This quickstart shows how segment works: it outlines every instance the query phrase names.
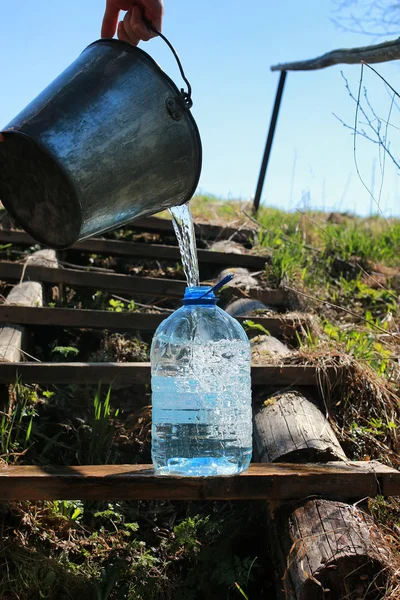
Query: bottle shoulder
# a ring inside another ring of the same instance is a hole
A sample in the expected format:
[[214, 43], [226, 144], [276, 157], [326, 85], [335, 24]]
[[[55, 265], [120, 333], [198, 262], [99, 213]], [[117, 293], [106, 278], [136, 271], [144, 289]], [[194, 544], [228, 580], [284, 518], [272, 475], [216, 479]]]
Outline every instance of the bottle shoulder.
[[200, 306], [187, 305], [180, 308], [172, 314], [160, 324], [155, 333], [154, 338], [169, 338], [171, 342], [181, 339], [182, 341], [191, 340], [205, 341], [210, 340], [217, 341], [223, 339], [241, 340], [249, 344], [247, 336], [241, 324], [222, 309], [215, 305]]

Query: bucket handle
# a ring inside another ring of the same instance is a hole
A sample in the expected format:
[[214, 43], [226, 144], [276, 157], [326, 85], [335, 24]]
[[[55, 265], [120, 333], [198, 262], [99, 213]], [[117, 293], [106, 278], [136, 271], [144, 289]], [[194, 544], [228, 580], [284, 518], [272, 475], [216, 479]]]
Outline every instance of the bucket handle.
[[193, 106], [192, 96], [192, 88], [190, 83], [185, 74], [181, 61], [177, 52], [171, 42], [157, 29], [153, 26], [151, 22], [145, 19], [145, 23], [148, 28], [149, 29], [163, 40], [167, 45], [169, 47], [175, 58], [177, 63], [182, 77], [187, 86], [187, 92], [181, 87], [180, 93], [186, 107], [189, 109]]

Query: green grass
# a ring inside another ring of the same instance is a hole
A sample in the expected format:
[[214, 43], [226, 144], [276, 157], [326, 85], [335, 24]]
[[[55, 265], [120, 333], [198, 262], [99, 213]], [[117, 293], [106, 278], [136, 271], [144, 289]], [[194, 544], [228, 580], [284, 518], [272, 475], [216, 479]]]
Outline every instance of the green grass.
[[[93, 415], [91, 421], [91, 434], [90, 443], [86, 460], [82, 457], [85, 464], [108, 464], [113, 452], [113, 447], [112, 443], [115, 431], [111, 419], [111, 407], [110, 403], [111, 391], [111, 386], [108, 390], [104, 400], [102, 400], [101, 393], [101, 382], [93, 402]], [[117, 409], [114, 414], [114, 418], [118, 417], [119, 412]]]
[[[71, 598], [79, 594], [86, 599], [179, 600], [235, 600], [241, 597], [260, 598], [257, 580], [266, 581], [268, 576], [259, 557], [263, 552], [259, 531], [259, 515], [256, 506], [247, 505], [233, 507], [228, 503], [201, 504], [139, 503], [82, 503], [69, 501], [33, 503], [13, 506], [13, 526], [3, 528], [3, 551], [0, 550], [0, 562], [7, 562], [7, 568], [0, 571], [0, 597], [5, 598], [12, 593], [21, 600]], [[174, 522], [173, 526], [165, 527], [165, 518]], [[61, 591], [65, 585], [65, 596]]]
[[0, 453], [1, 459], [7, 463], [17, 462], [20, 457], [24, 455], [29, 448], [32, 442], [31, 438], [34, 418], [38, 416], [37, 407], [38, 398], [36, 392], [31, 388], [23, 385], [18, 378], [13, 388], [13, 393], [9, 395], [7, 403], [1, 414], [0, 425]]

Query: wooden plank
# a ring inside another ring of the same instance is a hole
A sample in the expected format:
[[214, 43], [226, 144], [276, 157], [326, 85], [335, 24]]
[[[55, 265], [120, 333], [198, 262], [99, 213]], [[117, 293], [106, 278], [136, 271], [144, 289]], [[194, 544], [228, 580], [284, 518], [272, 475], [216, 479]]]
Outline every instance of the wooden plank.
[[[18, 374], [22, 379], [22, 381], [43, 384], [96, 384], [100, 381], [104, 384], [127, 385], [132, 384], [150, 384], [150, 363], [81, 363], [77, 362], [63, 363], [46, 363], [24, 362], [22, 363], [8, 363], [0, 364], [0, 383], [14, 383]], [[301, 386], [318, 385], [318, 370], [315, 366], [283, 365], [252, 365], [252, 385], [295, 386]], [[326, 368], [326, 375], [332, 382], [336, 381], [341, 374], [341, 370], [336, 368]]]
[[[239, 229], [239, 227], [222, 227], [217, 225], [202, 223], [194, 223], [196, 237], [204, 239], [224, 239], [231, 238], [237, 241], [240, 239], [248, 239], [252, 240], [257, 232], [254, 228]], [[174, 236], [173, 226], [171, 220], [157, 217], [148, 217], [141, 219], [137, 219], [128, 226], [135, 230], [142, 230], [163, 233], [169, 233]]]
[[[157, 313], [117, 312], [97, 310], [54, 308], [45, 308], [12, 306], [0, 304], [0, 322], [11, 323], [22, 325], [55, 326], [89, 329], [104, 329], [120, 331], [154, 331], [163, 320], [172, 313]], [[307, 319], [299, 317], [292, 318], [267, 316], [255, 317], [236, 317], [238, 321], [242, 323], [250, 318], [255, 324], [260, 324], [274, 336], [282, 336], [293, 338], [296, 330], [300, 329], [302, 325], [307, 327]]]
[[386, 468], [386, 473], [384, 478], [379, 479], [379, 484], [380, 494], [384, 496], [392, 496], [399, 495], [397, 487], [397, 482], [396, 475], [397, 471], [390, 467], [385, 465], [381, 465], [379, 470], [383, 472]]
[[[32, 266], [28, 264], [24, 275], [25, 279], [37, 280], [48, 283], [62, 283], [73, 287], [92, 288], [115, 293], [123, 293], [133, 295], [161, 296], [181, 298], [185, 292], [186, 282], [176, 280], [133, 276], [116, 274], [106, 274], [88, 271], [80, 271], [64, 268], [56, 269]], [[24, 265], [17, 263], [5, 261], [0, 261], [0, 280], [19, 280], [22, 276]]]
[[[38, 280], [47, 283], [62, 283], [77, 288], [92, 288], [104, 291], [127, 294], [131, 296], [140, 295], [179, 298], [183, 297], [187, 282], [177, 280], [134, 276], [108, 273], [106, 274], [88, 271], [81, 271], [63, 268], [55, 269], [44, 267], [32, 266], [28, 264], [24, 273], [25, 279]], [[290, 296], [283, 288], [274, 289], [254, 288], [245, 291], [247, 295], [258, 299], [266, 305], [273, 306], [286, 306]], [[0, 280], [20, 280], [23, 272], [24, 264], [7, 261], [0, 261]]]
[[86, 329], [96, 329], [120, 331], [144, 331], [153, 332], [164, 319], [171, 315], [171, 312], [155, 313], [121, 312], [98, 310], [55, 308], [24, 308], [17, 306], [4, 305], [0, 305], [0, 321], [11, 323], [35, 326], [66, 327]]
[[[180, 252], [178, 247], [158, 244], [149, 244], [99, 238], [89, 238], [89, 239], [81, 241], [74, 245], [70, 250], [117, 256], [128, 256], [138, 258], [143, 258], [172, 261], [181, 261]], [[200, 263], [242, 267], [258, 271], [265, 269], [265, 262], [269, 258], [250, 254], [237, 254], [198, 249], [198, 259]], [[23, 246], [29, 246], [36, 243], [34, 239], [25, 232], [13, 230], [0, 230], [0, 243], [12, 243]]]
[[[374, 496], [379, 492], [379, 482], [384, 482], [388, 472], [377, 462], [331, 463], [323, 464], [252, 464], [247, 472], [235, 476], [197, 477], [156, 476], [151, 465], [120, 465], [53, 467], [42, 468], [35, 466], [7, 466], [0, 468], [0, 501], [73, 499], [92, 500], [245, 500], [277, 499], [281, 500], [298, 499], [313, 495], [328, 497], [353, 499]], [[397, 494], [400, 494], [400, 473], [393, 470], [392, 477], [396, 484]]]

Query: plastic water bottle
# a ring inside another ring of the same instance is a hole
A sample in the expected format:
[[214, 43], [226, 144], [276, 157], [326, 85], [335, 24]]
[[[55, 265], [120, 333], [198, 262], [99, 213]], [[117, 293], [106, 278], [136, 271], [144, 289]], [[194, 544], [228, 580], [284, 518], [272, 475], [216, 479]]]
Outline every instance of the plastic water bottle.
[[248, 469], [252, 451], [251, 351], [247, 335], [239, 323], [216, 305], [217, 300], [211, 287], [187, 287], [183, 301], [183, 306], [160, 324], [153, 339], [151, 350], [152, 382], [152, 460], [157, 473], [184, 476], [199, 476], [232, 475]]

